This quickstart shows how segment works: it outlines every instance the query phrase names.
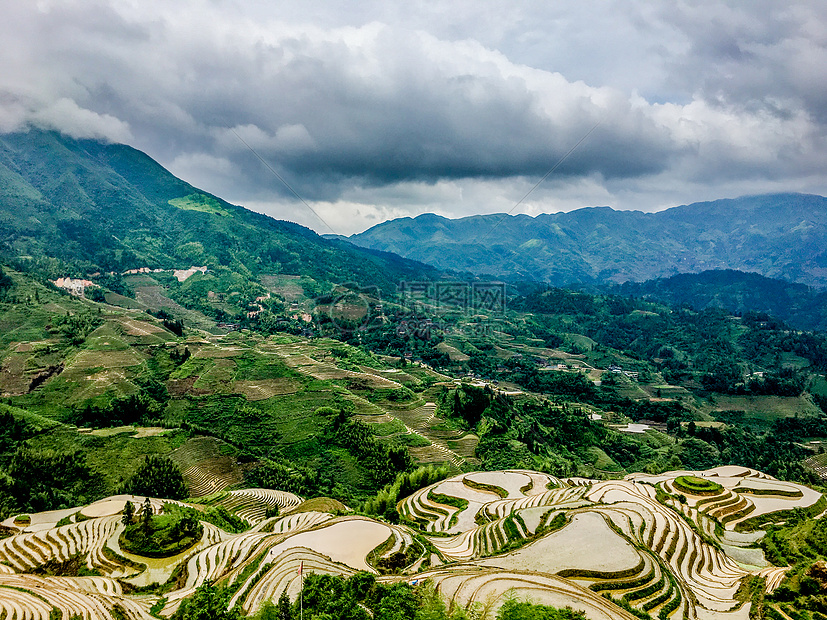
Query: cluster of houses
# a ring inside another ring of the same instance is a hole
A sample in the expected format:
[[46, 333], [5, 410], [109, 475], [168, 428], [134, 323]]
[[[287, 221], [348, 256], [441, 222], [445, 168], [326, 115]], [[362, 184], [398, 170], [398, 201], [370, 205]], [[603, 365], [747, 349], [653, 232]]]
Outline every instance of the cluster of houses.
[[[55, 286], [68, 292], [73, 295], [81, 297], [85, 295], [85, 289], [91, 287], [97, 287], [97, 284], [87, 279], [78, 279], [67, 277], [61, 277], [51, 281]], [[181, 282], [198, 272], [203, 273], [207, 273], [207, 266], [193, 266], [187, 269], [180, 269], [172, 270], [175, 277]], [[144, 274], [161, 273], [169, 271], [161, 268], [152, 269], [147, 267], [141, 267], [127, 270], [121, 273], [121, 275], [135, 275]], [[90, 274], [91, 277], [99, 276], [101, 273]]]
[[136, 268], [125, 271], [120, 275], [133, 275], [155, 273], [161, 273], [167, 270], [159, 268], [155, 269], [151, 269], [147, 267], [140, 268]]
[[263, 302], [270, 298], [269, 292], [266, 296], [258, 296], [250, 307], [254, 307], [258, 309], [252, 310], [248, 310], [247, 315], [248, 318], [253, 318], [257, 317], [260, 313], [264, 311]]
[[95, 287], [99, 286], [90, 280], [82, 279], [75, 279], [67, 277], [62, 277], [52, 281], [55, 286], [66, 291], [75, 296], [84, 296], [85, 289], [89, 287]]
[[544, 360], [544, 363], [538, 368], [550, 371], [566, 371], [570, 369], [569, 365], [561, 361], [556, 361]]
[[633, 380], [637, 381], [639, 376], [639, 372], [635, 371], [625, 371], [619, 366], [613, 363], [607, 370], [612, 373], [617, 374], [621, 374]]

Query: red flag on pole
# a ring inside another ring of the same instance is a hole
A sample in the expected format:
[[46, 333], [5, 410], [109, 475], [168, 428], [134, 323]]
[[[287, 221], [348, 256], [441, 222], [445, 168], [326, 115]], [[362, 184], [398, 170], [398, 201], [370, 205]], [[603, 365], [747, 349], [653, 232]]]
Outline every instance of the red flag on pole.
[[301, 576], [303, 572], [303, 561], [301, 561], [299, 570], [298, 571], [298, 575]]

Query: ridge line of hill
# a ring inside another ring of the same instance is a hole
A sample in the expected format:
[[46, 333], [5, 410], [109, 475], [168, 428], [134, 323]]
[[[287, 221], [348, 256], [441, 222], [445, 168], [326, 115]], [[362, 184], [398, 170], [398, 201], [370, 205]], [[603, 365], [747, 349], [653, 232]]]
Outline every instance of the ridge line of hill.
[[[515, 280], [534, 280], [555, 285], [618, 283], [645, 280], [713, 269], [735, 269], [823, 288], [827, 287], [827, 198], [810, 194], [778, 193], [694, 203], [653, 213], [615, 210], [609, 207], [588, 207], [565, 213], [547, 213], [536, 216], [491, 214], [451, 219], [433, 214], [387, 221], [348, 238], [355, 245], [394, 252], [439, 267]], [[497, 220], [497, 239], [487, 239], [493, 220]]]

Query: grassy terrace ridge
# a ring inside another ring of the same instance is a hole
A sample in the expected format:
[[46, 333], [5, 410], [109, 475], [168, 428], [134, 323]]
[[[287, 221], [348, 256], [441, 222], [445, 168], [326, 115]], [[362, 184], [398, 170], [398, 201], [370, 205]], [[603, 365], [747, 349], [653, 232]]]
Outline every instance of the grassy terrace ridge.
[[466, 509], [469, 503], [467, 499], [445, 494], [429, 491], [427, 497], [430, 500], [439, 504], [456, 508], [460, 512]]
[[766, 527], [769, 524], [783, 522], [796, 519], [802, 514], [809, 518], [814, 518], [822, 514], [827, 508], [827, 495], [821, 495], [816, 503], [806, 508], [794, 508], [790, 510], [782, 510], [749, 518], [736, 524], [736, 531], [751, 531], [755, 529]]
[[683, 492], [701, 496], [716, 495], [724, 491], [722, 486], [706, 478], [687, 475], [676, 477], [674, 484], [675, 487]]
[[142, 519], [137, 523], [133, 523], [126, 526], [119, 539], [121, 548], [135, 555], [150, 558], [163, 558], [176, 555], [192, 547], [200, 541], [203, 535], [203, 526], [191, 515], [186, 512], [172, 509], [169, 514], [157, 515]]
[[[494, 494], [504, 499], [508, 497], [508, 491], [496, 485], [479, 482], [470, 479], [465, 476], [462, 480], [463, 484], [473, 489]], [[527, 490], [530, 490], [530, 485]]]
[[618, 571], [604, 571], [581, 569], [565, 569], [557, 573], [559, 576], [584, 579], [601, 579], [605, 580], [618, 579], [622, 579], [637, 575], [641, 573], [645, 567], [645, 559], [641, 556], [638, 564], [632, 567]]
[[288, 514], [297, 514], [305, 512], [326, 512], [334, 514], [343, 514], [352, 511], [346, 505], [339, 501], [331, 498], [323, 497], [319, 497], [306, 500], [294, 507], [287, 510]]
[[737, 487], [733, 490], [737, 493], [748, 495], [765, 495], [770, 496], [793, 497], [798, 498], [803, 496], [803, 492], [797, 489], [793, 490], [779, 489], [763, 489], [747, 487]]

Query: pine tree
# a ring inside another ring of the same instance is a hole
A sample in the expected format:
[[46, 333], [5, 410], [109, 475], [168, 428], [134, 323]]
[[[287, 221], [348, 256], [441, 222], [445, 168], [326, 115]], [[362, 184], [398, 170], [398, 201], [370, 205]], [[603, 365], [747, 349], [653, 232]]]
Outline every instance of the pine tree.
[[124, 508], [122, 520], [123, 524], [127, 526], [131, 524], [133, 519], [135, 510], [133, 505], [131, 501], [127, 501]]
[[149, 497], [147, 497], [144, 502], [141, 515], [144, 528], [148, 530], [150, 526], [153, 512], [151, 503]]
[[278, 620], [292, 620], [292, 610], [290, 600], [287, 594], [286, 587], [282, 592], [279, 598], [278, 603]]

